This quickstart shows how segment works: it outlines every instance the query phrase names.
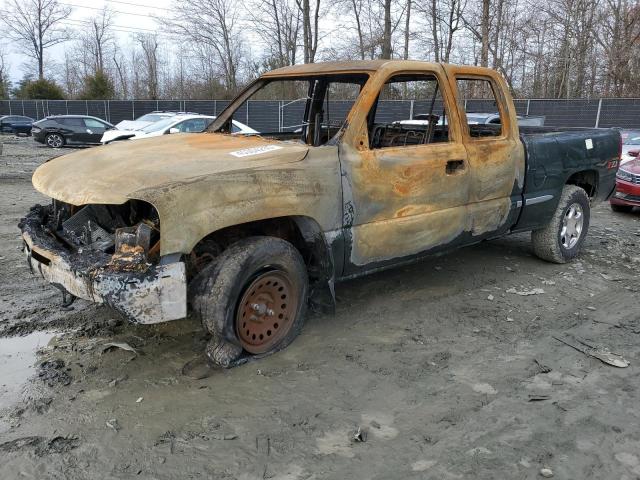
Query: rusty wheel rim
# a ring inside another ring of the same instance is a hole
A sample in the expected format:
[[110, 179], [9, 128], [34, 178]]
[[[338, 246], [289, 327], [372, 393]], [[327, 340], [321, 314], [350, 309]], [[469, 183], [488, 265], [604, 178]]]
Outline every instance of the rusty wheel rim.
[[236, 332], [243, 347], [246, 351], [256, 354], [268, 352], [275, 345], [287, 334], [292, 327], [298, 304], [298, 298], [291, 281], [285, 272], [277, 270], [264, 273], [255, 278], [247, 287], [238, 305], [236, 317]]

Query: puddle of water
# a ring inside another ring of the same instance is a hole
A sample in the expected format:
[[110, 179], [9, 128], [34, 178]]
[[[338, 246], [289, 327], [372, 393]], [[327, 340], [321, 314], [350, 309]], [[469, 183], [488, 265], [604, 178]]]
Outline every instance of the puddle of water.
[[21, 337], [0, 338], [0, 410], [8, 407], [20, 399], [23, 389], [29, 378], [35, 373], [36, 351], [47, 345], [55, 334], [51, 332], [35, 332], [29, 335]]

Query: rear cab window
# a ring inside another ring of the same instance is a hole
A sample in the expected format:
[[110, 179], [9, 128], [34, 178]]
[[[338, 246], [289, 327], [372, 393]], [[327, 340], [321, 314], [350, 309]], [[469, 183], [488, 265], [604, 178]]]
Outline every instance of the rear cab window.
[[480, 140], [487, 137], [504, 137], [504, 129], [503, 112], [495, 94], [493, 82], [489, 78], [463, 77], [457, 77], [456, 81], [458, 92], [459, 109], [465, 114], [462, 120], [463, 128], [466, 129], [471, 140]]

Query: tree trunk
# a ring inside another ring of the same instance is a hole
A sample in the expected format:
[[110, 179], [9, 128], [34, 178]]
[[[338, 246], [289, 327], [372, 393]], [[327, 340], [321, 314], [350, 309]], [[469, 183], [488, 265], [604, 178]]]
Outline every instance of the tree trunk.
[[482, 3], [481, 31], [481, 63], [480, 61], [482, 67], [488, 67], [489, 41], [489, 28], [490, 18], [489, 14], [490, 6], [490, 0], [483, 0]]
[[391, 44], [392, 46], [391, 37], [391, 0], [384, 0], [384, 27], [381, 58], [384, 59], [391, 59]]
[[404, 48], [403, 59], [408, 61], [409, 55], [409, 51], [410, 29], [410, 24], [411, 10], [412, 0], [407, 0], [407, 4], [405, 24], [404, 41]]
[[353, 11], [356, 23], [359, 45], [359, 51], [361, 60], [365, 60], [365, 52], [364, 39], [361, 22], [361, 18], [360, 18], [362, 7], [358, 8], [358, 5], [356, 4], [356, 0], [352, 0]]
[[437, 0], [432, 0], [431, 5], [431, 19], [432, 35], [434, 50], [434, 58], [435, 62], [441, 62], [440, 53], [440, 43], [438, 31], [438, 16], [437, 18], [438, 11]]
[[310, 46], [309, 38], [310, 32], [310, 9], [309, 0], [303, 0], [302, 3], [303, 27], [303, 39], [304, 61], [305, 64], [310, 63], [310, 54], [309, 56]]

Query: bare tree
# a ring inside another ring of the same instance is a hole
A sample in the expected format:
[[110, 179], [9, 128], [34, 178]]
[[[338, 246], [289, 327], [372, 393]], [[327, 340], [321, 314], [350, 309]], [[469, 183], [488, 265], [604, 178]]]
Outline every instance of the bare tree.
[[147, 98], [155, 100], [159, 98], [159, 52], [158, 54], [159, 45], [157, 35], [151, 34], [139, 34], [135, 37], [141, 50], [141, 57]]
[[92, 59], [94, 72], [105, 71], [106, 63], [105, 58], [108, 58], [108, 50], [114, 40], [112, 31], [113, 23], [113, 13], [105, 6], [98, 16], [92, 17], [90, 27], [86, 30], [83, 40], [91, 55]]
[[[597, 42], [604, 49], [605, 59], [603, 90], [605, 94], [612, 94], [616, 96], [627, 94], [640, 94], [640, 83], [637, 78], [640, 70], [640, 62], [638, 58], [640, 54], [640, 5], [636, 2], [630, 2], [626, 0], [606, 0], [604, 11], [600, 13], [599, 22], [600, 27], [597, 33]], [[633, 72], [635, 66], [635, 82]]]
[[380, 57], [384, 59], [389, 59], [393, 57], [394, 45], [393, 36], [403, 17], [406, 7], [410, 6], [410, 3], [404, 4], [399, 13], [395, 12], [392, 8], [393, 3], [392, 0], [382, 0], [383, 10], [383, 24], [381, 44], [381, 53]]
[[295, 0], [302, 17], [303, 31], [303, 49], [304, 63], [314, 63], [318, 47], [318, 41], [320, 13], [320, 8], [321, 0], [315, 0], [315, 4], [312, 12], [310, 0]]
[[392, 30], [391, 23], [392, 25], [391, 12], [391, 0], [384, 0], [384, 23], [382, 43], [382, 47], [381, 58], [386, 59], [390, 59], [392, 52]]
[[8, 76], [9, 65], [6, 59], [6, 53], [4, 49], [3, 45], [0, 45], [0, 99], [4, 99], [9, 97], [9, 74]]
[[341, 32], [355, 32], [355, 39], [349, 35], [341, 35], [332, 42], [332, 53], [331, 58], [357, 58], [361, 60], [379, 58], [381, 41], [383, 34], [383, 28], [380, 22], [379, 0], [342, 0], [336, 4], [339, 17], [343, 20], [337, 29]]
[[68, 96], [74, 97], [80, 93], [82, 86], [84, 75], [81, 70], [81, 64], [69, 51], [65, 50], [63, 70], [63, 78], [62, 84], [64, 89]]
[[358, 49], [360, 56], [360, 60], [365, 60], [365, 52], [367, 48], [365, 45], [365, 37], [361, 18], [364, 3], [363, 0], [348, 0], [347, 6], [347, 11], [351, 10], [354, 19], [356, 24], [356, 29], [358, 41]]
[[257, 0], [255, 4], [251, 4], [247, 6], [249, 17], [252, 21], [255, 30], [263, 41], [268, 51], [268, 56], [266, 60], [267, 66], [271, 68], [276, 68], [296, 64], [302, 18], [300, 9], [291, 0]]
[[434, 62], [449, 62], [454, 46], [454, 36], [463, 28], [462, 17], [466, 5], [466, 1], [460, 0], [416, 0], [416, 11], [419, 21], [426, 26], [420, 29], [424, 43], [433, 49]]
[[123, 98], [129, 98], [129, 81], [126, 69], [126, 59], [120, 50], [115, 45], [112, 60], [115, 67], [116, 76], [115, 87], [116, 92]]
[[407, 60], [409, 57], [410, 28], [411, 16], [411, 12], [412, 0], [407, 0], [406, 7], [405, 18], [404, 41], [403, 59]]
[[181, 37], [184, 43], [207, 47], [206, 50], [214, 54], [216, 66], [221, 70], [225, 85], [229, 92], [233, 93], [238, 89], [240, 64], [242, 57], [242, 36], [240, 32], [238, 4], [233, 0], [191, 0], [182, 4], [168, 23], [170, 30]]
[[481, 60], [480, 62], [481, 66], [486, 67], [488, 66], [489, 43], [489, 34], [490, 24], [489, 9], [490, 11], [491, 0], [482, 0], [481, 30], [481, 36], [480, 38], [482, 46], [481, 49]]
[[68, 32], [63, 26], [62, 22], [70, 16], [71, 8], [61, 4], [56, 0], [11, 0], [8, 11], [0, 18], [7, 28], [7, 36], [24, 47], [25, 54], [37, 61], [39, 78], [44, 79], [44, 61], [45, 49], [65, 41], [69, 38]]

